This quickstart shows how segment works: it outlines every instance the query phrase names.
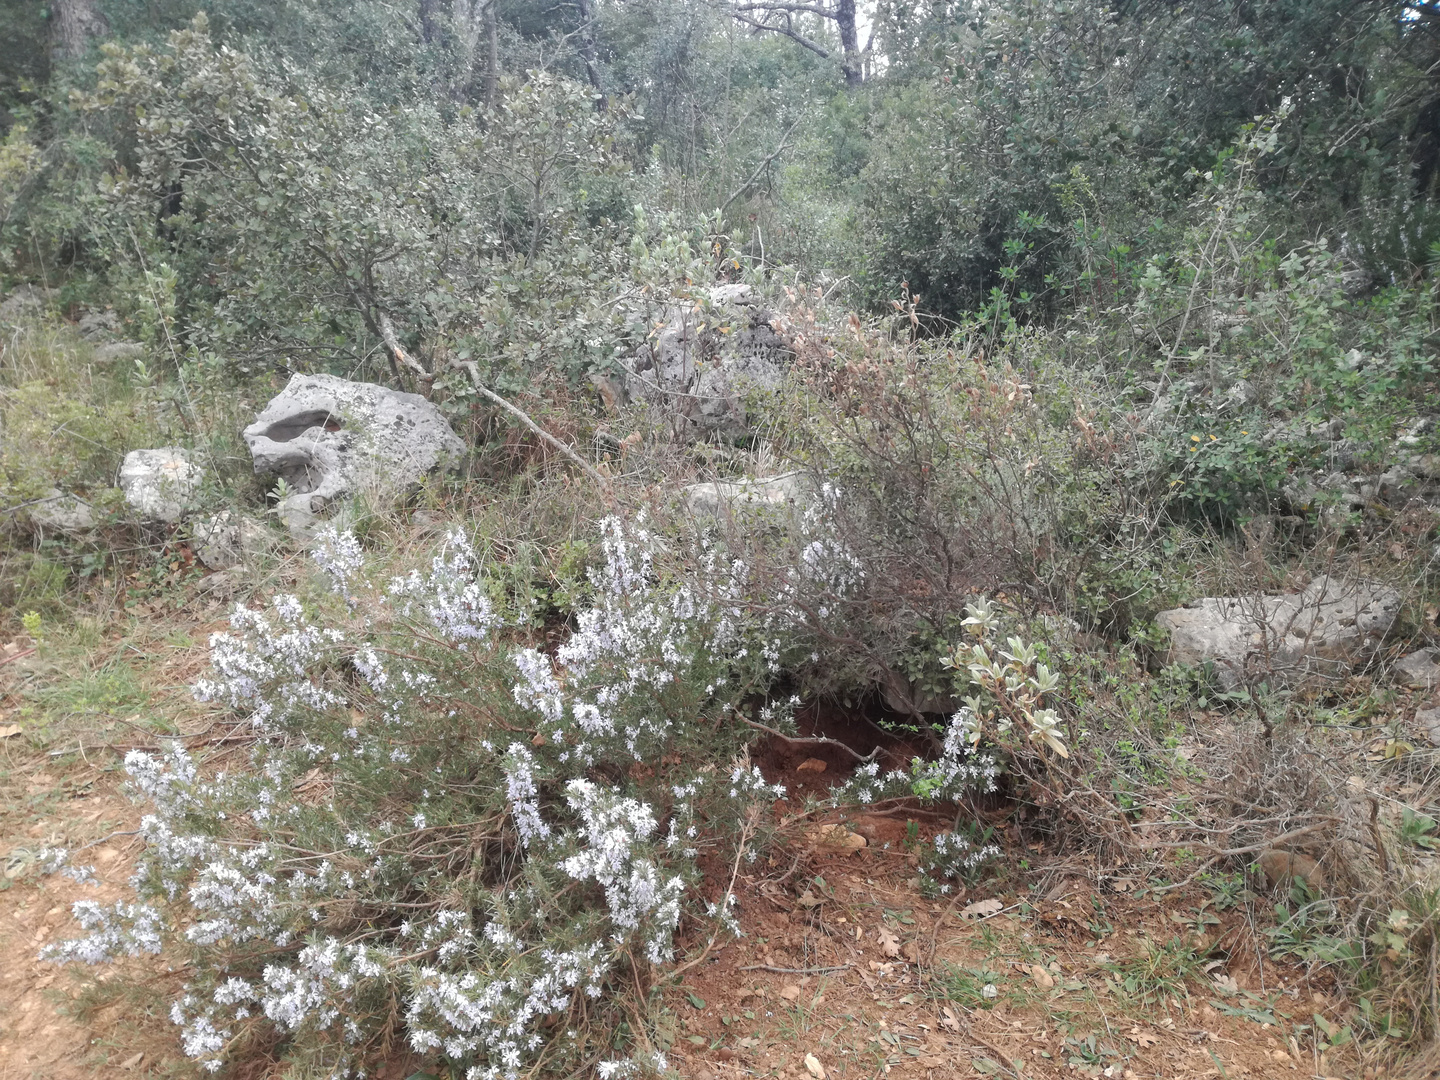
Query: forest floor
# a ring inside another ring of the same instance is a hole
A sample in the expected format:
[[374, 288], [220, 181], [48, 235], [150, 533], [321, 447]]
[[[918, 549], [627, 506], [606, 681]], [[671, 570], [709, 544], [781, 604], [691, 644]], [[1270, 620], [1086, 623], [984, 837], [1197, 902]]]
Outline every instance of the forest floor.
[[[787, 845], [737, 879], [742, 937], [720, 946], [663, 993], [656, 1033], [678, 1075], [695, 1080], [752, 1077], [1107, 1077], [1111, 1078], [1374, 1077], [1347, 1046], [1324, 1056], [1314, 1050], [1316, 1025], [1342, 1028], [1352, 1007], [1329, 978], [1270, 960], [1261, 931], [1271, 900], [1260, 896], [1219, 909], [1205, 889], [1160, 891], [1122, 867], [1099, 866], [1085, 855], [1008, 849], [999, 875], [957, 895], [924, 898], [909, 849], [941, 823], [920, 811], [897, 810], [826, 818], [841, 827], [817, 842], [816, 819], [798, 815]], [[182, 977], [161, 962], [106, 970], [55, 967], [37, 959], [42, 946], [75, 934], [74, 901], [121, 899], [140, 843], [134, 831], [143, 810], [122, 793], [122, 753], [208, 724], [186, 689], [205, 664], [205, 638], [223, 625], [223, 611], [214, 599], [144, 609], [33, 653], [22, 639], [0, 653], [0, 1080], [77, 1080], [96, 1076], [191, 1077], [200, 1072], [183, 1058], [167, 1009]], [[37, 855], [62, 845], [96, 868], [97, 885], [39, 873]], [[772, 754], [762, 762], [770, 778], [792, 780], [796, 797], [827, 782], [825, 772]], [[235, 1071], [247, 1078], [280, 1077], [282, 1069], [256, 1060]], [[403, 1080], [422, 1064], [406, 1058], [385, 1074]]]

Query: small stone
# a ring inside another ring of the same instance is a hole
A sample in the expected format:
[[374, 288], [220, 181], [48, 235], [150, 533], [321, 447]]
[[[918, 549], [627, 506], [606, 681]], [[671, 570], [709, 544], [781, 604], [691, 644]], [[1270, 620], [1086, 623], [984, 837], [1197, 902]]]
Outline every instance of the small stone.
[[1261, 853], [1258, 861], [1261, 869], [1271, 887], [1287, 884], [1294, 878], [1301, 878], [1314, 889], [1324, 888], [1325, 877], [1316, 861], [1308, 856], [1279, 849], [1268, 849]]
[[256, 475], [277, 475], [286, 481], [290, 492], [277, 508], [279, 518], [297, 535], [307, 535], [326, 506], [359, 494], [383, 504], [397, 500], [434, 470], [457, 466], [467, 449], [436, 405], [418, 395], [396, 391], [376, 384], [355, 382], [327, 375], [296, 375], [242, 433], [251, 454]]
[[788, 1001], [797, 1001], [801, 993], [801, 988], [797, 985], [792, 983], [784, 985], [779, 992], [780, 997]]
[[1440, 684], [1440, 663], [1437, 663], [1437, 655], [1440, 651], [1434, 648], [1423, 648], [1407, 655], [1397, 662], [1394, 669], [1395, 678], [1405, 686], [1416, 689], [1433, 689]]
[[722, 517], [780, 511], [805, 506], [813, 497], [813, 486], [808, 474], [796, 471], [770, 477], [694, 484], [683, 488], [681, 496], [692, 515]]
[[88, 309], [80, 315], [77, 325], [80, 335], [87, 340], [104, 340], [120, 331], [120, 320], [116, 313], [109, 309], [96, 310]]
[[64, 493], [59, 488], [50, 488], [40, 502], [28, 509], [33, 524], [47, 531], [69, 534], [81, 533], [93, 528], [95, 523], [93, 511], [89, 504], [73, 495]]
[[0, 305], [0, 322], [14, 323], [39, 317], [58, 291], [29, 284], [22, 284], [9, 294]]
[[817, 826], [813, 835], [818, 845], [834, 850], [853, 852], [863, 849], [868, 845], [864, 837], [850, 830], [843, 825], [838, 823]]
[[1346, 582], [1322, 574], [1300, 593], [1281, 596], [1207, 597], [1157, 615], [1156, 622], [1172, 635], [1168, 662], [1196, 665], [1212, 661], [1216, 679], [1226, 691], [1262, 680], [1274, 686], [1297, 686], [1348, 676], [1356, 665], [1372, 659], [1393, 627], [1401, 605], [1400, 594], [1387, 586], [1364, 582]]
[[1436, 746], [1440, 746], [1440, 707], [1433, 707], [1428, 709], [1418, 710], [1415, 717], [1416, 723], [1425, 733], [1430, 742]]
[[204, 599], [218, 601], [229, 600], [239, 589], [240, 583], [232, 571], [227, 570], [210, 574], [201, 579], [196, 588], [197, 595]]
[[214, 570], [227, 570], [249, 561], [269, 548], [273, 542], [271, 533], [261, 522], [229, 511], [198, 521], [192, 528], [192, 538], [196, 546], [196, 555], [207, 568]]
[[788, 343], [775, 329], [774, 314], [755, 302], [753, 290], [741, 284], [720, 286], [711, 291], [709, 305], [698, 305], [689, 297], [671, 305], [651, 338], [631, 357], [620, 360], [625, 369], [623, 398], [650, 403], [664, 418], [675, 435], [687, 438], [718, 431], [734, 435], [748, 431], [747, 397], [779, 386], [789, 361]]
[[163, 447], [155, 449], [137, 450], [126, 454], [119, 473], [119, 483], [128, 504], [146, 518], [168, 523], [177, 522], [191, 510], [204, 478], [204, 469], [194, 461], [190, 452], [180, 447]]
[[140, 343], [122, 341], [103, 344], [95, 349], [93, 355], [95, 361], [101, 363], [129, 362], [143, 358], [146, 354], [146, 347]]

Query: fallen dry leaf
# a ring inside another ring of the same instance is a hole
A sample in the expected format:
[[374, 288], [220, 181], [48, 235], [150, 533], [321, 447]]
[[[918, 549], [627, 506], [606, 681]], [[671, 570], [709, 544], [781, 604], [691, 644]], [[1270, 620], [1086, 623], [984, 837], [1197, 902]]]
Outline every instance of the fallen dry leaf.
[[800, 987], [795, 984], [787, 984], [781, 988], [779, 992], [780, 996], [787, 1001], [796, 1001], [800, 997], [801, 991]]
[[1042, 990], [1050, 990], [1054, 988], [1055, 982], [1053, 977], [1050, 972], [1040, 965], [1036, 964], [1031, 964], [1029, 968], [1030, 973], [1038, 988]]
[[144, 1052], [138, 1052], [121, 1062], [119, 1067], [123, 1069], [132, 1069], [138, 1067], [141, 1063], [144, 1057]]
[[941, 1009], [940, 1027], [953, 1032], [958, 1032], [962, 1029], [957, 1016], [951, 1007], [947, 1006]]
[[17, 724], [9, 724], [5, 725], [0, 725], [0, 739], [7, 739], [19, 735], [22, 731], [22, 727]]
[[822, 759], [814, 758], [809, 758], [802, 762], [797, 766], [795, 771], [800, 772], [814, 772], [818, 773], [825, 772], [828, 767], [828, 763]]
[[1155, 1044], [1158, 1042], [1158, 1036], [1152, 1033], [1146, 1031], [1142, 1031], [1137, 1025], [1131, 1029], [1128, 1035], [1131, 1041], [1135, 1042], [1137, 1046], [1143, 1049]]
[[895, 958], [900, 956], [900, 944], [897, 936], [887, 928], [881, 925], [876, 933], [883, 954], [889, 958]]
[[1233, 995], [1239, 993], [1239, 986], [1237, 980], [1232, 976], [1226, 973], [1213, 973], [1212, 977], [1217, 986], [1223, 991]]
[[815, 1080], [825, 1080], [827, 1074], [823, 1066], [817, 1058], [812, 1054], [806, 1054], [804, 1061], [805, 1068]]
[[1003, 901], [997, 898], [993, 898], [974, 902], [960, 909], [959, 914], [962, 918], [982, 918], [996, 914], [1004, 909]]
[[808, 909], [816, 907], [823, 903], [823, 899], [815, 895], [810, 889], [806, 889], [796, 900], [799, 905]]

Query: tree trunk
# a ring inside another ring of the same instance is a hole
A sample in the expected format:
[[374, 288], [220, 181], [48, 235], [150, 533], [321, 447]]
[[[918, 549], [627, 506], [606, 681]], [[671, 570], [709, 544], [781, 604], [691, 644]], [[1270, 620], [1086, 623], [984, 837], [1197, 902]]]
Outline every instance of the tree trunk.
[[484, 28], [487, 46], [487, 62], [485, 84], [485, 105], [492, 109], [498, 101], [499, 61], [497, 0], [488, 0], [485, 6], [484, 17]]
[[110, 29], [108, 22], [96, 7], [95, 0], [53, 0], [51, 7], [52, 31], [51, 55], [56, 59], [75, 59], [85, 55], [92, 38], [108, 35]]
[[592, 0], [576, 0], [582, 22], [580, 30], [580, 37], [583, 56], [589, 81], [599, 96], [597, 106], [602, 112], [607, 106], [601, 71], [599, 65], [595, 31], [596, 21]]
[[846, 84], [852, 87], [860, 85], [863, 80], [862, 61], [859, 47], [856, 20], [856, 0], [836, 0], [834, 17], [839, 31], [843, 52], [842, 67]]
[[435, 45], [439, 39], [440, 31], [438, 20], [438, 12], [440, 0], [420, 0], [419, 7], [419, 17], [422, 41], [427, 45]]

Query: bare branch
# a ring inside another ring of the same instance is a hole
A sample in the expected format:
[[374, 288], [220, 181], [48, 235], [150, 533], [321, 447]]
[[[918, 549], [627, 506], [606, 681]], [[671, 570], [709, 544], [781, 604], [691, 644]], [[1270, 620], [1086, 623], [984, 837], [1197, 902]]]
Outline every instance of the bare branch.
[[385, 311], [379, 311], [377, 325], [386, 350], [395, 366], [413, 372], [422, 385], [428, 386], [434, 380], [434, 375], [426, 370], [416, 359], [406, 352], [400, 344], [392, 323]]
[[782, 137], [780, 145], [760, 163], [745, 182], [731, 194], [720, 207], [722, 214], [730, 204], [750, 190], [763, 173], [774, 160], [789, 147], [788, 138], [800, 121], [797, 119], [786, 131]]
[[794, 30], [788, 17], [784, 25], [776, 25], [753, 18], [738, 9], [732, 9], [732, 15], [738, 21], [759, 30], [778, 33], [791, 39], [822, 58], [827, 59], [831, 58], [831, 53], [822, 46]]
[[475, 390], [480, 394], [518, 418], [528, 429], [571, 461], [602, 488], [609, 490], [609, 481], [591, 465], [586, 462], [570, 447], [544, 430], [525, 412], [484, 385], [475, 361], [452, 361], [453, 366], [460, 368], [467, 373]]

